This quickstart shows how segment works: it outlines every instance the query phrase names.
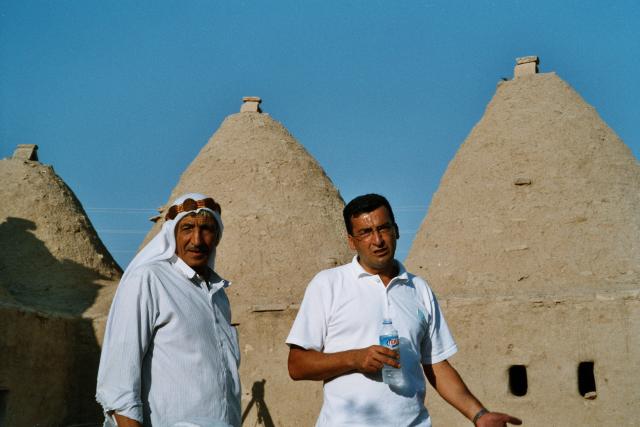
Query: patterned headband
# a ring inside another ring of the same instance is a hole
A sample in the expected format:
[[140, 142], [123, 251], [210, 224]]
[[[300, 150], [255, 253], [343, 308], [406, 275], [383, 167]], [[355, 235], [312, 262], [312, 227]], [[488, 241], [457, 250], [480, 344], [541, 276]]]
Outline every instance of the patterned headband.
[[165, 216], [165, 220], [173, 220], [179, 213], [193, 211], [197, 209], [203, 208], [207, 208], [221, 215], [221, 208], [219, 204], [215, 200], [211, 198], [207, 198], [202, 200], [195, 200], [188, 198], [180, 204], [171, 206], [167, 212]]

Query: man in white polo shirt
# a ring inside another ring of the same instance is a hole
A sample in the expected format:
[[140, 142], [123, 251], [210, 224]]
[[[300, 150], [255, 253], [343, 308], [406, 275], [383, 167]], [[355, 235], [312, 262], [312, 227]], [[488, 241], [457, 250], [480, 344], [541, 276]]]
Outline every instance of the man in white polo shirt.
[[[447, 360], [458, 350], [434, 295], [424, 280], [407, 272], [402, 264], [394, 258], [399, 231], [390, 205], [384, 197], [376, 194], [369, 194], [353, 199], [343, 210], [349, 247], [358, 253], [351, 263], [318, 273], [308, 286], [300, 309], [287, 340], [290, 347], [288, 365], [290, 376], [295, 380], [320, 380], [324, 382], [324, 401], [316, 426], [431, 426], [430, 416], [424, 404], [426, 386], [424, 374], [441, 396], [476, 425], [481, 427], [504, 426], [508, 423], [520, 425], [520, 420], [505, 414], [487, 411], [473, 395]], [[400, 338], [400, 353], [377, 344], [384, 318], [391, 318]], [[401, 369], [403, 379], [400, 385], [390, 386], [382, 382], [381, 371], [384, 363]]]

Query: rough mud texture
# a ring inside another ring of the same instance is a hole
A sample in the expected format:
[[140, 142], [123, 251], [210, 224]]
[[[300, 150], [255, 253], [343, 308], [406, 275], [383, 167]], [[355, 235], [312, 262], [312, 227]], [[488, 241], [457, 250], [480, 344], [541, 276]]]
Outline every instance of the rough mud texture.
[[33, 426], [52, 427], [78, 425], [100, 426], [101, 410], [94, 398], [99, 352], [91, 320], [63, 315], [52, 315], [0, 302], [0, 361], [0, 409], [0, 426]]
[[0, 335], [0, 407], [5, 409], [0, 424], [10, 426], [32, 425], [51, 426], [96, 422], [100, 420], [100, 409], [95, 402], [95, 380], [105, 320], [121, 271], [98, 237], [75, 195], [54, 172], [52, 167], [33, 161], [3, 158], [0, 162], [0, 198], [4, 201], [0, 206]]
[[100, 281], [110, 281], [119, 279], [121, 271], [98, 237], [80, 203], [73, 193], [55, 173], [52, 167], [38, 162], [4, 158], [0, 163], [0, 198], [5, 201], [0, 205], [0, 269], [0, 298], [28, 307], [48, 312], [80, 315], [95, 302], [100, 288]]
[[314, 426], [322, 404], [322, 381], [303, 381], [295, 382], [289, 379], [287, 365], [288, 347], [283, 343], [298, 311], [293, 309], [279, 311], [270, 311], [251, 313], [239, 319], [238, 331], [240, 337], [242, 394], [243, 426], [274, 426], [278, 427], [293, 426]]
[[500, 84], [483, 117], [470, 134], [449, 166], [434, 197], [427, 216], [415, 239], [406, 262], [417, 274], [425, 275], [440, 294], [473, 295], [536, 293], [545, 295], [574, 290], [589, 291], [640, 283], [640, 168], [628, 148], [575, 91], [553, 73], [526, 76]]
[[[639, 416], [640, 322], [640, 168], [630, 151], [584, 100], [555, 74], [530, 74], [500, 84], [481, 121], [476, 125], [447, 169], [406, 261], [409, 269], [427, 278], [437, 294], [461, 351], [451, 359], [469, 385], [488, 407], [522, 417], [527, 425], [635, 425]], [[466, 426], [468, 422], [431, 391], [428, 404], [437, 425]], [[509, 368], [517, 364], [526, 367], [528, 388], [522, 397], [510, 389]], [[593, 362], [594, 393], [583, 395], [579, 391], [578, 365], [583, 362]]]
[[[242, 354], [241, 371], [244, 409], [260, 395], [264, 404], [250, 406], [245, 425], [253, 425], [258, 416], [258, 408], [266, 409], [276, 425], [311, 425], [317, 415], [321, 401], [321, 382], [294, 383], [288, 376], [286, 368], [288, 349], [284, 342], [307, 284], [318, 271], [349, 261], [352, 256], [347, 246], [342, 218], [343, 200], [320, 166], [282, 125], [267, 115], [256, 112], [244, 112], [227, 117], [218, 130], [183, 174], [167, 203], [186, 192], [200, 192], [214, 197], [221, 205], [225, 230], [216, 261], [216, 270], [234, 283], [228, 290], [234, 319], [238, 326]], [[158, 232], [161, 221], [149, 233], [145, 242]]]
[[[605, 293], [587, 297], [520, 299], [454, 298], [442, 300], [446, 317], [459, 346], [459, 353], [450, 359], [470, 388], [488, 408], [522, 417], [526, 426], [636, 426], [639, 414], [640, 389], [638, 385], [640, 361], [640, 291], [611, 294]], [[430, 387], [427, 394], [427, 405], [436, 425], [451, 427], [469, 427], [469, 421], [443, 401]], [[578, 367], [581, 362], [594, 362], [595, 393], [588, 399], [580, 393]], [[509, 368], [514, 365], [525, 365], [528, 387], [525, 396], [516, 396], [509, 390]]]

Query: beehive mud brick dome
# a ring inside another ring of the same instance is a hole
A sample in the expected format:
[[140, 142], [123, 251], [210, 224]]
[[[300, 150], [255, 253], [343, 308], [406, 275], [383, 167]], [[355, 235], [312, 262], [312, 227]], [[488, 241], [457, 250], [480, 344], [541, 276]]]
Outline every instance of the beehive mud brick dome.
[[[318, 382], [294, 382], [289, 379], [287, 368], [288, 347], [284, 343], [308, 283], [318, 271], [350, 261], [352, 256], [346, 243], [346, 233], [342, 218], [343, 201], [335, 187], [317, 162], [283, 125], [261, 111], [259, 97], [245, 97], [240, 113], [229, 115], [185, 171], [168, 199], [166, 209], [172, 200], [187, 192], [197, 192], [213, 197], [221, 206], [225, 229], [221, 243], [217, 250], [216, 271], [233, 283], [227, 290], [231, 302], [233, 322], [237, 323], [242, 354], [241, 377], [243, 392], [243, 410], [248, 409], [244, 425], [254, 425], [258, 418], [258, 408], [267, 409], [275, 425], [312, 425], [322, 402], [322, 384]], [[162, 224], [161, 218], [151, 230], [145, 242], [157, 233]]]
[[[630, 151], [590, 105], [555, 73], [538, 74], [538, 57], [527, 57], [517, 60], [513, 80], [501, 82], [485, 112], [450, 163], [414, 241], [406, 262], [409, 270], [426, 278], [438, 295], [461, 352], [451, 359], [469, 386], [487, 406], [522, 417], [527, 425], [635, 425], [640, 415], [640, 301], [640, 167]], [[432, 393], [427, 398], [429, 410], [441, 425], [466, 426], [468, 422]]]
[[102, 412], [94, 400], [96, 375], [105, 320], [121, 271], [98, 237], [78, 199], [51, 167], [38, 162], [37, 145], [23, 144], [18, 146], [11, 158], [0, 160], [0, 242], [0, 367], [0, 425], [65, 425], [100, 422]]

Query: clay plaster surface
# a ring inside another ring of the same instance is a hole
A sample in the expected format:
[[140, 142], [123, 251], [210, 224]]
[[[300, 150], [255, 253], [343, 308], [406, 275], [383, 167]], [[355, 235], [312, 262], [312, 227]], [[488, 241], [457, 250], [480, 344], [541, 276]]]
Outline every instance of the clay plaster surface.
[[[259, 407], [266, 408], [275, 425], [310, 425], [315, 422], [322, 400], [322, 384], [318, 382], [292, 382], [287, 373], [288, 348], [284, 343], [308, 283], [317, 271], [350, 261], [352, 255], [347, 247], [342, 214], [343, 202], [338, 192], [318, 164], [282, 125], [267, 115], [254, 112], [245, 112], [229, 116], [182, 175], [169, 200], [187, 192], [199, 192], [214, 197], [221, 205], [225, 231], [217, 253], [216, 270], [233, 283], [227, 290], [232, 306], [233, 322], [237, 323], [242, 354], [241, 377], [243, 392], [243, 411], [249, 407], [245, 425], [255, 425]], [[157, 232], [162, 222], [158, 221], [148, 235], [146, 241]]]
[[553, 73], [528, 76], [500, 84], [482, 119], [474, 128], [450, 164], [434, 197], [427, 216], [414, 241], [406, 263], [417, 273], [426, 276], [438, 294], [479, 295], [531, 293], [545, 295], [582, 290], [634, 287], [640, 282], [640, 201], [640, 167], [628, 148], [575, 91]]
[[[441, 301], [447, 319], [461, 350], [451, 361], [487, 407], [521, 416], [527, 425], [625, 425], [635, 425], [639, 416], [640, 328], [640, 167], [628, 148], [575, 91], [553, 73], [530, 75], [499, 84], [496, 94], [447, 169], [407, 259], [408, 268], [428, 279]], [[466, 426], [468, 422], [432, 392], [427, 404], [439, 425]], [[593, 361], [597, 392], [591, 400], [578, 393], [578, 364]], [[509, 391], [508, 369], [514, 365], [526, 366], [529, 387], [526, 395], [519, 397]]]
[[0, 206], [0, 316], [0, 388], [5, 390], [6, 417], [4, 421], [8, 426], [37, 425], [52, 426], [99, 421], [101, 412], [94, 400], [96, 375], [105, 319], [121, 272], [99, 239], [75, 195], [54, 172], [52, 167], [33, 161], [17, 159], [0, 159], [0, 198], [4, 201]]

